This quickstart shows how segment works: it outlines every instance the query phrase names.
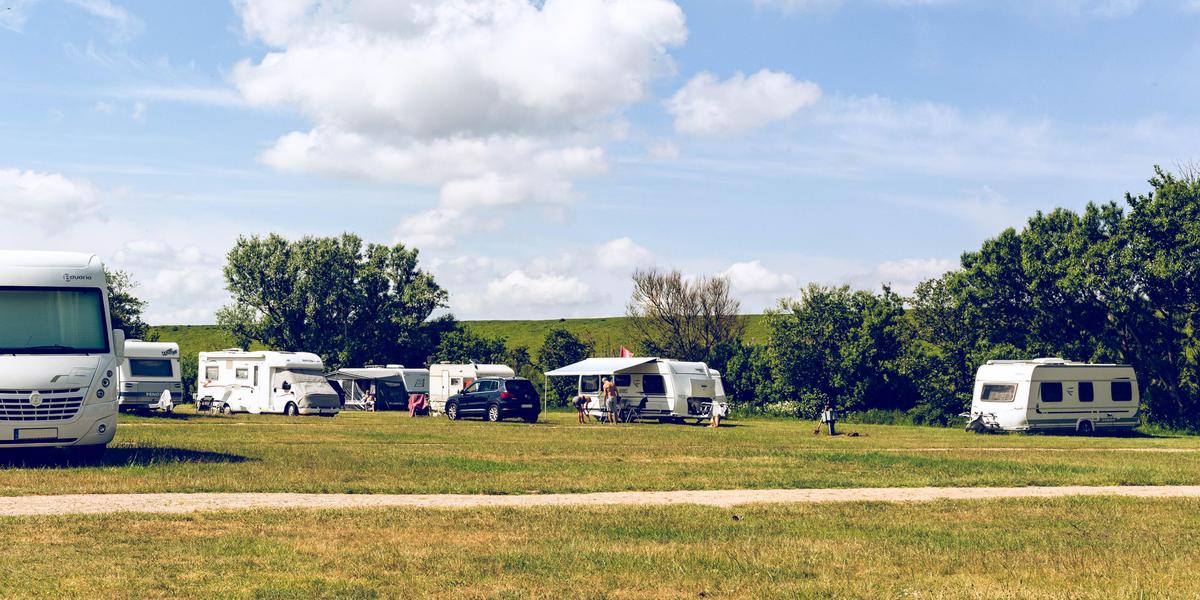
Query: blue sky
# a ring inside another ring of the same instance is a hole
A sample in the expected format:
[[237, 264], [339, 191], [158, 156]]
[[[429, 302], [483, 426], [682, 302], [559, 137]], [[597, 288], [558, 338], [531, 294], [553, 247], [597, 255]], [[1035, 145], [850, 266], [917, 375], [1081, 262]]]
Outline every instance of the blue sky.
[[1200, 2], [1193, 0], [710, 0], [547, 0], [539, 9], [521, 0], [250, 0], [178, 3], [89, 0], [0, 0], [0, 247], [89, 250], [136, 275], [154, 323], [208, 323], [227, 300], [219, 270], [237, 235], [358, 233], [371, 242], [416, 244], [461, 318], [548, 318], [621, 314], [632, 269], [649, 265], [730, 276], [747, 312], [765, 309], [810, 281], [871, 287], [890, 282], [901, 290], [955, 266], [958, 254], [1040, 209], [1072, 207], [1143, 191], [1153, 166], [1200, 160]]

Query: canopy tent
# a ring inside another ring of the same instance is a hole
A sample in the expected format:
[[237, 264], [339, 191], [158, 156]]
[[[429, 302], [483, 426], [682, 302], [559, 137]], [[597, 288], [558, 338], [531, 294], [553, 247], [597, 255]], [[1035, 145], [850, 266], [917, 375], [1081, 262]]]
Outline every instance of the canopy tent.
[[650, 357], [642, 357], [638, 358], [591, 358], [544, 373], [548, 377], [559, 377], [589, 375], [609, 375], [641, 365], [658, 361], [658, 358]]

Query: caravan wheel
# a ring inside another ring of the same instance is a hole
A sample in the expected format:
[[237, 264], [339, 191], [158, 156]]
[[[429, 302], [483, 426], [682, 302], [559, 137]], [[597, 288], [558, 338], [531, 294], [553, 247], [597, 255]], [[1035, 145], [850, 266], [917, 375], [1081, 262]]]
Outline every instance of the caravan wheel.
[[222, 405], [220, 409], [220, 413], [223, 414], [228, 415], [232, 413], [231, 406], [227, 403], [226, 403]]
[[1077, 428], [1077, 433], [1084, 435], [1090, 435], [1094, 433], [1094, 426], [1091, 421], [1084, 420], [1078, 423]]
[[289, 402], [285, 405], [284, 414], [287, 416], [298, 416], [298, 409], [295, 403]]

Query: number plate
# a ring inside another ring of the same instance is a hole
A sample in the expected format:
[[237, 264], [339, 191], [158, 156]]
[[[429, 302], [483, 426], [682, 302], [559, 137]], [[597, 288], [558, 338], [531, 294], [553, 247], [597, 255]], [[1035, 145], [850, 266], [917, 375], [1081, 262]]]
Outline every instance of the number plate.
[[58, 437], [58, 432], [57, 428], [27, 428], [25, 429], [17, 429], [14, 433], [14, 439], [20, 440], [54, 439]]

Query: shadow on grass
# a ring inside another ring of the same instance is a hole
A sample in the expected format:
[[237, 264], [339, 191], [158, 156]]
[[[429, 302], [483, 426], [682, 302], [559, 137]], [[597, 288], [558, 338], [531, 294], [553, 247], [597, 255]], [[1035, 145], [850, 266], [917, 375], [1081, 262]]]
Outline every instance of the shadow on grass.
[[0, 469], [15, 468], [117, 467], [150, 466], [179, 463], [222, 464], [240, 463], [252, 460], [247, 457], [233, 454], [166, 447], [111, 447], [99, 458], [74, 458], [68, 450], [55, 448], [13, 449], [0, 454]]
[[1130, 439], [1177, 439], [1185, 436], [1167, 433], [1153, 433], [1136, 430], [1099, 430], [1089, 434], [1082, 434], [1071, 431], [1040, 431], [1024, 432], [1020, 435], [1061, 438], [1107, 438]]

